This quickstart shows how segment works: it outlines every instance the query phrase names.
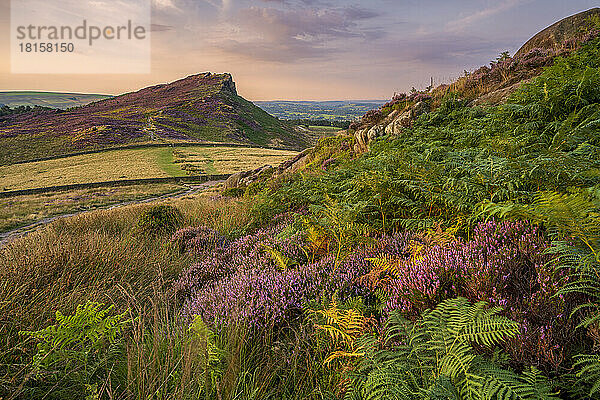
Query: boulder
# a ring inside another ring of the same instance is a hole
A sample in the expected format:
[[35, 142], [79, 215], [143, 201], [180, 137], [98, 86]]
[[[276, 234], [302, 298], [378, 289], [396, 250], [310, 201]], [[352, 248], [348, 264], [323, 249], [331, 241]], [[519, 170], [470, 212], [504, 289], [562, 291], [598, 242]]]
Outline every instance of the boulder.
[[575, 38], [582, 33], [588, 24], [587, 19], [595, 15], [600, 15], [600, 8], [595, 8], [579, 13], [563, 19], [548, 27], [537, 34], [524, 44], [515, 54], [515, 58], [523, 56], [535, 48], [552, 49], [560, 48], [564, 42]]
[[389, 114], [382, 123], [370, 127], [359, 129], [354, 134], [356, 141], [354, 150], [358, 153], [369, 151], [369, 144], [381, 136], [388, 135], [398, 135], [402, 133], [405, 128], [410, 127], [414, 119], [421, 115], [430, 111], [429, 105], [422, 101], [415, 104], [408, 109], [402, 112], [396, 110]]
[[296, 171], [307, 164], [309, 161], [309, 156], [314, 148], [307, 148], [293, 158], [285, 161], [278, 166], [276, 173], [276, 175], [280, 175], [286, 173], [291, 173]]
[[365, 128], [363, 129], [359, 129], [354, 133], [355, 139], [355, 143], [354, 148], [355, 152], [360, 153], [364, 152], [368, 150], [368, 143], [369, 145], [368, 134], [369, 128]]
[[483, 95], [474, 100], [469, 104], [472, 106], [489, 106], [498, 105], [505, 102], [511, 94], [517, 90], [520, 86], [531, 81], [531, 79], [527, 79], [504, 88], [499, 89], [489, 93]]
[[414, 119], [418, 117], [423, 114], [427, 113], [430, 111], [430, 107], [428, 103], [421, 101], [412, 106], [410, 110], [411, 114], [411, 118]]
[[255, 170], [239, 172], [231, 175], [224, 183], [224, 189], [243, 188], [258, 180], [263, 176], [274, 171], [273, 167], [269, 165], [264, 166], [256, 169]]

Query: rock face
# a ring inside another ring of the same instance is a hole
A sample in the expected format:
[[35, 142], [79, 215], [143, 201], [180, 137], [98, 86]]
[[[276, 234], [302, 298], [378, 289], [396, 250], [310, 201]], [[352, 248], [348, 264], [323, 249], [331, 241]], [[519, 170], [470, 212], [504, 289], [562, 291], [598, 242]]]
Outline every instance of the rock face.
[[505, 102], [511, 94], [524, 84], [530, 82], [532, 79], [527, 79], [504, 88], [499, 89], [495, 91], [485, 94], [474, 100], [469, 104], [472, 106], [491, 106], [498, 105]]
[[271, 165], [266, 165], [255, 170], [239, 172], [231, 175], [224, 184], [224, 189], [231, 189], [236, 188], [245, 187], [258, 180], [262, 177], [272, 172], [274, 169]]
[[587, 19], [595, 15], [600, 15], [600, 8], [594, 8], [589, 10], [573, 15], [555, 23], [534, 36], [521, 47], [515, 55], [515, 57], [523, 56], [534, 48], [555, 49], [559, 48], [563, 42], [567, 41], [576, 37], [582, 33], [582, 29], [587, 23]]
[[293, 158], [286, 161], [281, 164], [276, 168], [268, 165], [249, 171], [238, 172], [229, 177], [224, 184], [224, 189], [244, 188], [255, 182], [260, 180], [267, 176], [276, 177], [285, 174], [295, 172], [309, 162], [310, 162], [309, 157], [313, 148], [307, 148]]
[[410, 127], [413, 121], [419, 116], [429, 111], [429, 105], [425, 102], [421, 101], [402, 111], [394, 111], [387, 116], [383, 121], [373, 126], [357, 129], [354, 134], [356, 141], [354, 149], [356, 153], [362, 153], [369, 150], [369, 145], [376, 139], [382, 136], [389, 135], [400, 135], [406, 128]]

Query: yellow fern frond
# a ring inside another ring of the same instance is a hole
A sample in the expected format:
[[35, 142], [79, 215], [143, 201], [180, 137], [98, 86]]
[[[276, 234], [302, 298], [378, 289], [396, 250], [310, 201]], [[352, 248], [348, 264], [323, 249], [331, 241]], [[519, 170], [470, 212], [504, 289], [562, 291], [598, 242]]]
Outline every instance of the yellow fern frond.
[[280, 271], [286, 271], [290, 267], [297, 264], [297, 262], [288, 257], [282, 253], [278, 250], [270, 246], [263, 244], [263, 247], [273, 260]]
[[373, 266], [370, 272], [359, 278], [359, 282], [363, 284], [372, 290], [382, 289], [386, 292], [392, 280], [397, 278], [400, 274], [400, 264], [406, 261], [400, 259], [396, 260], [389, 259], [388, 257], [382, 256], [381, 257], [371, 258], [367, 259]]
[[323, 364], [325, 365], [329, 365], [332, 361], [342, 358], [343, 359], [348, 359], [359, 358], [363, 356], [365, 354], [362, 352], [353, 352], [339, 351], [335, 351], [330, 354], [325, 360]]
[[309, 312], [323, 319], [325, 323], [315, 324], [315, 327], [325, 332], [334, 343], [336, 345], [344, 345], [352, 349], [354, 341], [364, 333], [369, 324], [369, 319], [364, 316], [358, 311], [354, 309], [340, 309], [335, 298], [334, 298], [326, 309], [320, 310], [309, 310]]

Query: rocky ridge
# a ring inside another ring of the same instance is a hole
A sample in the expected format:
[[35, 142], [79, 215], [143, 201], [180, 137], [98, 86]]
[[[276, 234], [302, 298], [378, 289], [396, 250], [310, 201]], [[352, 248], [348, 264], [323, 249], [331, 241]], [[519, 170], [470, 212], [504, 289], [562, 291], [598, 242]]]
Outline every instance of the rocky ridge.
[[[489, 67], [485, 66], [451, 85], [442, 85], [428, 93], [421, 93], [422, 97], [441, 98], [450, 90], [459, 90], [469, 85], [486, 85], [487, 89], [478, 93], [477, 97], [469, 99], [470, 106], [484, 106], [497, 105], [506, 101], [513, 92], [542, 72], [544, 67], [552, 64], [554, 58], [566, 54], [576, 49], [579, 44], [598, 36], [599, 32], [590, 24], [590, 18], [600, 18], [600, 8], [595, 8], [590, 10], [568, 17], [548, 27], [533, 37], [522, 46], [514, 56], [494, 63]], [[386, 115], [377, 110], [375, 121], [367, 115], [351, 129], [340, 134], [350, 134], [354, 136], [354, 152], [358, 154], [369, 151], [370, 144], [379, 138], [385, 136], [401, 135], [419, 116], [431, 111], [432, 105], [431, 99], [426, 100], [406, 101], [412, 98], [419, 98], [419, 93], [415, 93], [411, 96], [404, 95], [399, 103], [405, 107], [401, 108], [394, 107], [394, 100], [390, 104], [391, 111]], [[308, 149], [296, 157], [276, 168], [269, 166], [263, 168], [233, 175], [226, 183], [226, 188], [245, 187], [265, 176], [265, 172], [269, 170], [269, 176], [275, 177], [294, 172], [311, 162], [314, 157], [312, 149]]]

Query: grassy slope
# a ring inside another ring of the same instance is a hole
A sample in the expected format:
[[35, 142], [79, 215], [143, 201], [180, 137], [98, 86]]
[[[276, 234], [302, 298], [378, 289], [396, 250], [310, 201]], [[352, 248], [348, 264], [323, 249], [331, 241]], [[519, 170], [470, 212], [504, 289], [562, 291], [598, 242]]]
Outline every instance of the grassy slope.
[[[189, 172], [197, 174], [230, 173], [256, 168], [267, 164], [276, 165], [297, 153], [293, 152], [258, 148], [241, 148], [192, 146], [175, 149], [168, 147], [114, 150], [105, 152], [73, 156], [64, 158], [20, 164], [0, 166], [0, 190], [11, 190], [79, 183], [96, 182], [125, 179], [153, 178], [173, 176], [186, 176]], [[177, 159], [173, 157], [175, 150], [178, 154]]]
[[39, 106], [64, 109], [74, 107], [81, 106], [92, 102], [101, 100], [112, 97], [111, 95], [76, 93], [48, 92], [22, 91], [4, 91], [0, 93], [0, 103], [10, 107], [23, 106]]
[[0, 121], [0, 165], [57, 155], [66, 155], [82, 151], [115, 147], [126, 144], [152, 142], [168, 142], [184, 140], [248, 143], [263, 146], [283, 146], [303, 150], [308, 144], [307, 139], [295, 132], [291, 127], [271, 116], [250, 102], [235, 94], [230, 75], [203, 75], [193, 76], [168, 84], [151, 87], [63, 112], [48, 112], [7, 117], [4, 121]]

